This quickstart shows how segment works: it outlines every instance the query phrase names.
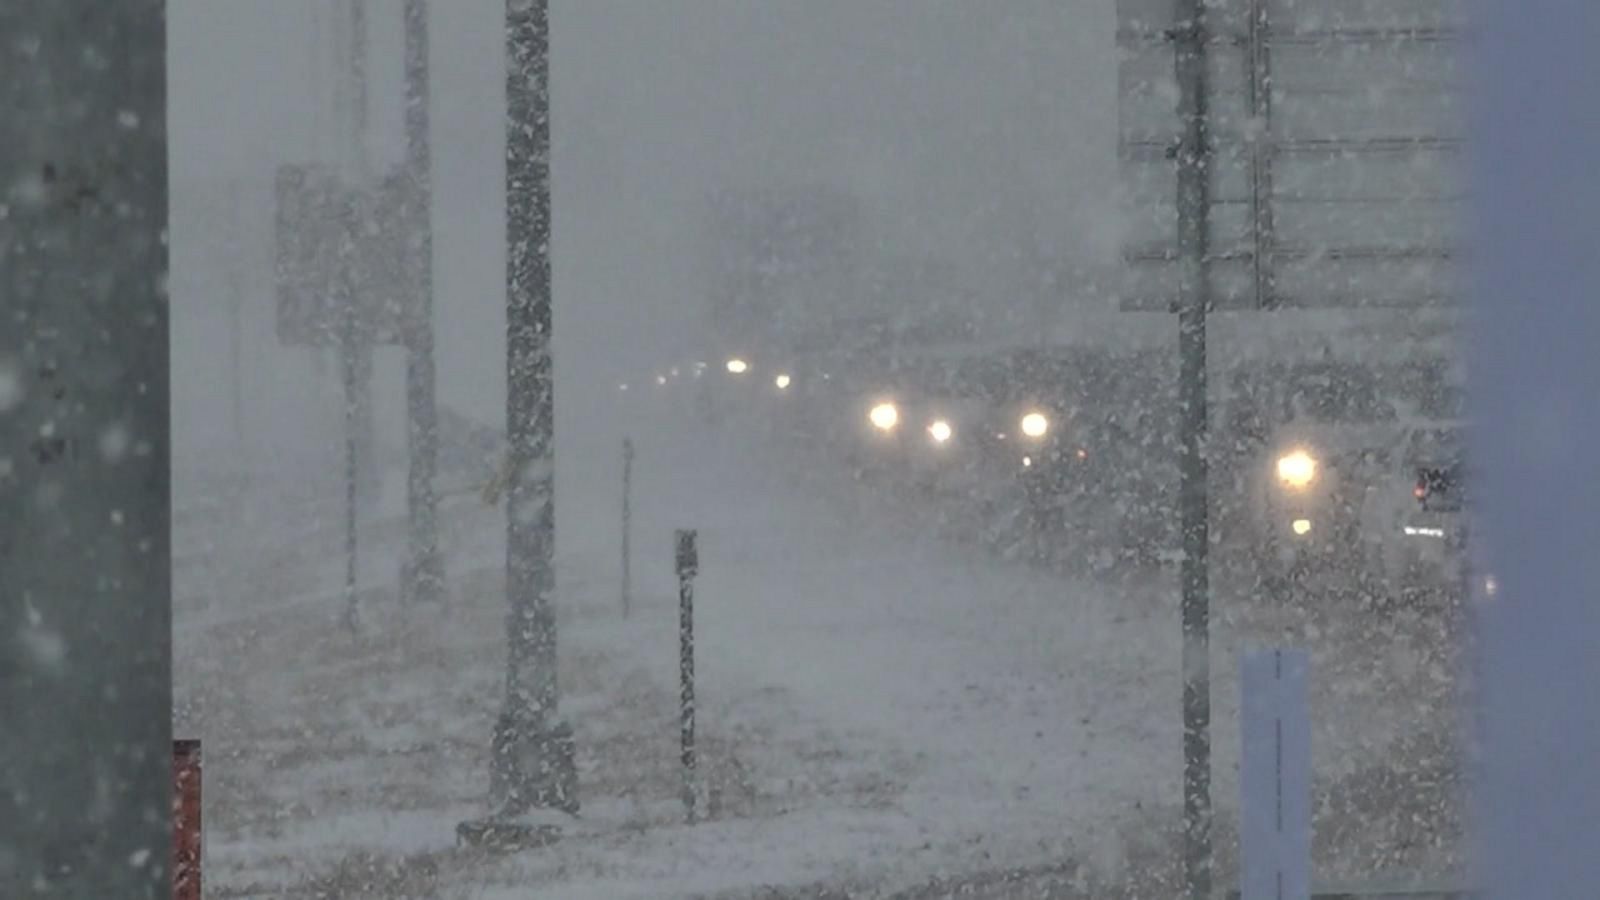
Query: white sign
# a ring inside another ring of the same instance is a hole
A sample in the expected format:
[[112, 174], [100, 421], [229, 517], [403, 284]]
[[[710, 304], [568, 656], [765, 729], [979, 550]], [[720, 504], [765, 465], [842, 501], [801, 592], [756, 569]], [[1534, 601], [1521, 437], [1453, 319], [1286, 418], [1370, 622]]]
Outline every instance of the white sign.
[[1279, 649], [1245, 654], [1241, 663], [1240, 853], [1240, 900], [1309, 900], [1311, 860], [1311, 736], [1308, 698], [1309, 656], [1303, 651]]

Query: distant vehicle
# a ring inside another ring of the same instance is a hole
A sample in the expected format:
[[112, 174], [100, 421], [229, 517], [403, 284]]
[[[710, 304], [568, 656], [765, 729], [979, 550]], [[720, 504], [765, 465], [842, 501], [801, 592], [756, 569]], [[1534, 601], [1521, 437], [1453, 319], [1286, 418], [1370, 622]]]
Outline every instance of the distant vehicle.
[[1380, 571], [1393, 590], [1403, 596], [1458, 589], [1466, 540], [1465, 517], [1469, 484], [1465, 453], [1467, 427], [1460, 421], [1419, 423], [1411, 429], [1392, 470], [1391, 480], [1381, 490], [1373, 491], [1369, 499], [1369, 529], [1389, 537], [1375, 546], [1378, 551], [1369, 561], [1369, 568]]
[[[1441, 528], [1433, 520], [1459, 491], [1458, 459], [1444, 449], [1452, 428], [1435, 417], [1448, 407], [1449, 392], [1439, 367], [1426, 362], [1395, 366], [1320, 361], [1265, 366], [1245, 375], [1251, 382], [1245, 402], [1233, 401], [1230, 422], [1243, 437], [1243, 515], [1230, 523], [1249, 541], [1269, 583], [1292, 593], [1294, 587], [1353, 589], [1372, 597], [1392, 596], [1413, 586], [1416, 572], [1409, 557]], [[1420, 499], [1431, 502], [1432, 510], [1415, 508]], [[1419, 477], [1425, 496], [1417, 497]], [[1442, 449], [1429, 451], [1430, 439]]]

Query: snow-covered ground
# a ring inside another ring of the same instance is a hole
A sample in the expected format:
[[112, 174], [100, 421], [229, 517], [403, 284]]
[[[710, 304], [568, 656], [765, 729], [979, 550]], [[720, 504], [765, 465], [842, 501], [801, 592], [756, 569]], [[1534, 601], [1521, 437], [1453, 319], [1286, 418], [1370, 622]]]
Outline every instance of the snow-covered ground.
[[[1158, 573], [1109, 585], [1000, 561], [982, 549], [938, 538], [910, 510], [735, 430], [693, 438], [658, 422], [641, 424], [635, 498], [636, 598], [626, 621], [619, 602], [617, 462], [602, 444], [562, 457], [559, 505], [563, 708], [578, 733], [583, 814], [554, 847], [492, 857], [455, 846], [455, 823], [485, 811], [488, 733], [501, 693], [504, 513], [463, 492], [443, 507], [453, 600], [448, 609], [398, 609], [393, 583], [404, 538], [396, 492], [368, 514], [363, 534], [363, 633], [355, 639], [338, 627], [343, 566], [337, 505], [316, 489], [297, 499], [261, 483], [233, 509], [202, 511], [198, 480], [178, 471], [179, 507], [198, 510], [178, 536], [177, 731], [206, 740], [208, 897], [571, 897], [817, 896], [1170, 896], [1181, 766], [1177, 615], [1171, 580]], [[1288, 638], [1314, 651], [1319, 873], [1332, 878], [1449, 867], [1456, 830], [1448, 746], [1451, 675], [1440, 637], [1426, 622], [1290, 616], [1221, 585], [1214, 647], [1216, 778], [1222, 883], [1227, 884], [1237, 744], [1235, 654], [1242, 645]], [[682, 825], [677, 763], [677, 602], [670, 557], [673, 527], [699, 528], [702, 566], [696, 610], [703, 823]], [[271, 502], [273, 511], [252, 523], [245, 512]], [[209, 552], [184, 554], [204, 536]]]

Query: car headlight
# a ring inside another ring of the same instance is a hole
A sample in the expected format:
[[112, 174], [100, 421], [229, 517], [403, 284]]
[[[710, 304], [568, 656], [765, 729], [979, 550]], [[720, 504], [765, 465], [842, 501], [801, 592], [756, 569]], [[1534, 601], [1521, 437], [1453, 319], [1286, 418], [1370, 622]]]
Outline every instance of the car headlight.
[[868, 417], [872, 425], [882, 431], [891, 431], [899, 424], [899, 413], [897, 407], [892, 403], [885, 402], [874, 406], [869, 412]]
[[1043, 414], [1039, 412], [1030, 412], [1021, 419], [1020, 428], [1023, 434], [1029, 437], [1038, 438], [1046, 435], [1050, 426], [1049, 419]]
[[1316, 478], [1318, 464], [1314, 457], [1302, 450], [1296, 450], [1280, 457], [1276, 463], [1277, 476], [1282, 483], [1291, 488], [1302, 489], [1310, 485]]
[[1291, 522], [1291, 527], [1294, 534], [1302, 537], [1308, 535], [1312, 529], [1312, 522], [1308, 519], [1296, 519]]
[[749, 371], [749, 365], [745, 360], [738, 358], [732, 358], [727, 361], [726, 368], [729, 373], [736, 375], [742, 375]]
[[792, 382], [791, 376], [787, 374], [778, 374], [774, 380], [775, 386], [780, 390], [786, 390]]
[[928, 428], [928, 432], [933, 441], [940, 444], [950, 441], [953, 436], [953, 428], [947, 420], [939, 419], [931, 423]]

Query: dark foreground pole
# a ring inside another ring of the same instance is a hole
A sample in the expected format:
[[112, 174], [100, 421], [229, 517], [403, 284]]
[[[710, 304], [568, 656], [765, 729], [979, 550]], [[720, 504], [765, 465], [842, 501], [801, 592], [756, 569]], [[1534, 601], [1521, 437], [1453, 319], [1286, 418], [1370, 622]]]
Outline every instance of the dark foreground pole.
[[167, 272], [166, 29], [163, 0], [53, 0], [0, 4], [0, 290], [0, 898], [151, 900], [172, 897], [172, 818], [169, 366]]
[[698, 571], [697, 534], [695, 530], [678, 530], [676, 534], [676, 566], [679, 585], [680, 613], [681, 747], [683, 774], [682, 794], [688, 823], [696, 821], [696, 759], [695, 736], [693, 601], [693, 581]]
[[1206, 439], [1208, 423], [1207, 388], [1207, 316], [1211, 299], [1207, 269], [1210, 149], [1207, 122], [1207, 33], [1202, 0], [1176, 0], [1174, 40], [1182, 136], [1177, 153], [1178, 227], [1181, 274], [1179, 289], [1180, 411], [1180, 490], [1182, 545], [1181, 584], [1184, 780], [1184, 874], [1189, 900], [1209, 900], [1212, 890], [1212, 839], [1208, 553], [1209, 545]]
[[634, 446], [631, 438], [625, 438], [623, 445], [622, 511], [621, 534], [621, 597], [623, 614], [625, 618], [630, 614], [632, 593], [631, 578], [631, 489], [634, 454]]

